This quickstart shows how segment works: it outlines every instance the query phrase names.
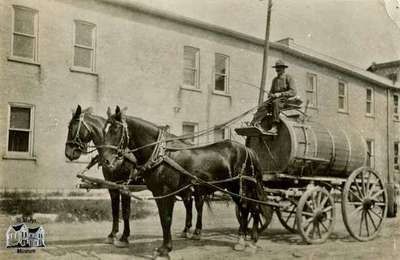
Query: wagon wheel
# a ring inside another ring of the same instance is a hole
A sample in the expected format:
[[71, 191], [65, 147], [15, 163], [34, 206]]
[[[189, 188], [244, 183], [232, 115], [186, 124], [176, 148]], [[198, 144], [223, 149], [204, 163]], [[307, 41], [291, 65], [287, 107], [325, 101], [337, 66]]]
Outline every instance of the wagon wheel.
[[356, 239], [360, 241], [367, 241], [373, 239], [380, 231], [383, 225], [384, 218], [388, 207], [387, 194], [382, 177], [375, 171], [370, 168], [362, 167], [354, 171], [350, 176], [346, 182], [342, 194], [342, 214], [345, 225], [349, 233]]
[[279, 220], [283, 227], [292, 233], [297, 233], [297, 229], [296, 212], [298, 201], [294, 199], [289, 198], [289, 199], [284, 201], [283, 204], [284, 202], [283, 208], [277, 208], [276, 210], [276, 214]]
[[[273, 211], [272, 206], [262, 205], [262, 212], [260, 215], [260, 222], [258, 226], [258, 234], [260, 234], [267, 229], [272, 219]], [[236, 204], [235, 211], [237, 220], [240, 222], [241, 214], [241, 213], [237, 205]], [[253, 222], [252, 223], [253, 218], [251, 214], [249, 214], [248, 217], [248, 226], [251, 227]], [[250, 232], [251, 228], [248, 228], [247, 231], [248, 235]]]
[[298, 231], [306, 243], [315, 244], [325, 242], [332, 232], [334, 227], [335, 219], [335, 207], [334, 200], [330, 193], [326, 189], [319, 187], [314, 187], [314, 188], [307, 190], [301, 197], [297, 207], [296, 218]]

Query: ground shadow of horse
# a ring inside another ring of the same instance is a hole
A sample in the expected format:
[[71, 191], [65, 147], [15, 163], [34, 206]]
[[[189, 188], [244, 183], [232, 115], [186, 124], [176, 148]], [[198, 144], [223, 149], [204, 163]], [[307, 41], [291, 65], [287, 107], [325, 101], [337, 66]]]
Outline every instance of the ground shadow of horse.
[[[116, 248], [115, 246], [103, 243], [104, 239], [102, 238], [67, 240], [49, 241], [47, 248], [43, 249], [43, 251], [53, 256], [64, 256], [68, 254], [76, 254], [83, 257], [93, 257], [97, 258], [101, 255], [107, 254], [135, 256], [139, 257], [150, 258], [154, 250], [162, 241], [162, 237], [153, 235], [135, 235], [131, 237], [131, 242], [128, 248]], [[236, 234], [237, 230], [233, 229], [219, 229], [217, 230], [205, 231], [201, 240], [196, 240], [177, 238], [178, 234], [175, 234], [174, 243], [174, 248], [177, 250], [181, 250], [190, 247], [202, 247], [206, 246], [221, 247], [232, 247], [236, 241]], [[228, 238], [228, 240], [222, 240], [218, 238], [222, 236]]]

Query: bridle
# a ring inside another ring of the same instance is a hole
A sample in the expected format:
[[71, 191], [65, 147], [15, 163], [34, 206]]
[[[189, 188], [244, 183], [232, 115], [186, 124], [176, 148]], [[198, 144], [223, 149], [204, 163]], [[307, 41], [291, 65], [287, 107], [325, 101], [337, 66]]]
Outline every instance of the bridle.
[[125, 120], [119, 121], [112, 119], [108, 119], [104, 127], [105, 134], [106, 134], [111, 124], [116, 124], [122, 126], [122, 130], [121, 137], [119, 143], [115, 146], [116, 145], [105, 144], [100, 147], [104, 148], [107, 148], [112, 149], [117, 151], [118, 157], [120, 157], [124, 155], [126, 149], [129, 144], [129, 137], [128, 128], [127, 124]]
[[68, 140], [66, 141], [66, 145], [76, 145], [78, 149], [82, 152], [86, 152], [88, 145], [88, 144], [82, 141], [79, 134], [81, 129], [82, 125], [86, 128], [89, 133], [90, 136], [92, 133], [89, 127], [85, 121], [84, 122], [84, 117], [85, 113], [83, 113], [78, 117], [80, 118], [74, 120], [78, 120], [78, 125], [76, 133], [73, 139], [72, 140]]

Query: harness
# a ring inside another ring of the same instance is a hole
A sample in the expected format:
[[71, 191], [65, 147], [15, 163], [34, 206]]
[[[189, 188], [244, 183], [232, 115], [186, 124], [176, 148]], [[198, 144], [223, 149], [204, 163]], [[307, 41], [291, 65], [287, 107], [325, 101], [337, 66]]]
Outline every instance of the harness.
[[80, 151], [86, 153], [87, 148], [88, 146], [88, 144], [82, 141], [79, 134], [81, 129], [82, 125], [86, 128], [90, 135], [92, 134], [91, 130], [87, 124], [84, 120], [85, 113], [81, 113], [78, 119], [78, 125], [76, 133], [73, 139], [71, 140], [67, 140], [66, 142], [67, 146], [68, 144], [72, 145], [76, 145]]

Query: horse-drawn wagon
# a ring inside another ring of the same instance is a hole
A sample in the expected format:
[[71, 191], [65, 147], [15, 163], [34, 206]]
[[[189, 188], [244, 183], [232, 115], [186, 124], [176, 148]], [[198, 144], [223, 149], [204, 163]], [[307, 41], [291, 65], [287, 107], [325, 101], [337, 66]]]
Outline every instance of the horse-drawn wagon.
[[[336, 202], [341, 202], [341, 213], [345, 225], [349, 233], [357, 240], [364, 241], [373, 239], [379, 232], [382, 227], [388, 206], [387, 194], [382, 176], [374, 170], [366, 166], [369, 158], [366, 140], [354, 129], [324, 124], [306, 119], [305, 114], [291, 110], [281, 114], [281, 122], [279, 126], [279, 132], [277, 136], [266, 135], [250, 127], [236, 129], [237, 133], [246, 137], [246, 145], [254, 150], [258, 156], [262, 167], [264, 188], [269, 200], [279, 205], [274, 207], [279, 220], [286, 229], [292, 232], [298, 232], [307, 243], [323, 243], [333, 231], [336, 217]], [[265, 128], [269, 122], [264, 122]]]

